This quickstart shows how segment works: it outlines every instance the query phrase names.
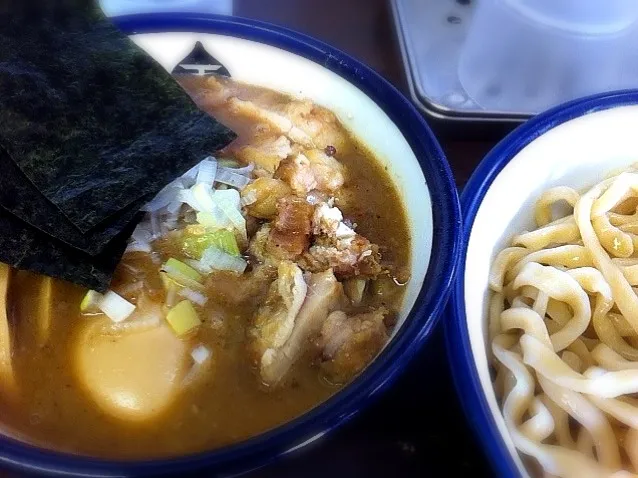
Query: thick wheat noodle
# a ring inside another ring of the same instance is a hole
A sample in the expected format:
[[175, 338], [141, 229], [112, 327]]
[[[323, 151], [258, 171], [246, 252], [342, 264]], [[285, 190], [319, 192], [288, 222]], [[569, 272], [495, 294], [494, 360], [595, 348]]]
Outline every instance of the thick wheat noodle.
[[594, 442], [592, 436], [586, 428], [582, 428], [578, 430], [578, 435], [576, 441], [576, 449], [586, 456], [593, 459], [594, 457]]
[[618, 262], [622, 259], [613, 259], [612, 262], [616, 264], [620, 269], [628, 282], [632, 286], [638, 285], [638, 264], [627, 265], [623, 265]]
[[607, 320], [615, 327], [618, 332], [620, 336], [625, 337], [636, 336], [633, 329], [622, 315], [614, 312], [607, 313]]
[[564, 350], [560, 355], [560, 357], [566, 365], [576, 372], [581, 373], [583, 370], [584, 366], [583, 362], [578, 355], [568, 350]]
[[[502, 398], [503, 416], [517, 450], [538, 460], [546, 477], [598, 477], [621, 478], [634, 477], [638, 467], [638, 399], [631, 396], [638, 393], [638, 173], [633, 169], [604, 180], [581, 195], [571, 188], [553, 188], [545, 192], [537, 202], [534, 213], [538, 228], [514, 236], [510, 246], [498, 254], [489, 278], [491, 291], [488, 334], [496, 373], [495, 392]], [[573, 207], [573, 214], [554, 219], [551, 208], [561, 200]], [[620, 446], [626, 458], [623, 464]]]
[[638, 370], [629, 370], [609, 371], [599, 376], [588, 378], [574, 371], [549, 347], [531, 335], [525, 334], [519, 339], [523, 352], [523, 362], [533, 368], [541, 376], [562, 387], [576, 392], [592, 394], [605, 398], [615, 398], [622, 395], [633, 393], [638, 393]]
[[502, 293], [494, 293], [490, 299], [489, 320], [488, 333], [488, 337], [490, 344], [494, 338], [501, 333], [501, 314], [505, 308], [504, 301], [505, 299]]
[[549, 299], [550, 298], [548, 294], [541, 290], [539, 290], [536, 299], [533, 304], [533, 309], [540, 317], [544, 317], [546, 315]]
[[608, 253], [612, 254], [616, 257], [627, 258], [631, 256], [634, 252], [634, 235], [623, 231], [611, 224], [606, 216], [599, 216], [592, 219], [591, 224], [597, 236], [600, 243]]
[[566, 350], [578, 356], [582, 363], [584, 369], [587, 369], [594, 365], [594, 360], [589, 350], [585, 344], [583, 338], [579, 338], [572, 343]]
[[631, 360], [638, 361], [638, 350], [625, 341], [612, 321], [610, 320], [608, 315], [594, 317], [593, 322], [594, 329], [602, 342], [626, 359]]
[[533, 231], [524, 233], [514, 237], [511, 243], [515, 246], [523, 246], [529, 251], [537, 251], [545, 248], [551, 244], [569, 244], [579, 238], [579, 230], [573, 218], [567, 221], [561, 221], [557, 223], [552, 223]]
[[625, 370], [638, 370], [638, 362], [630, 361], [626, 359], [604, 343], [601, 343], [592, 350], [591, 355], [595, 362], [605, 369], [614, 371]]
[[622, 214], [614, 212], [610, 212], [608, 215], [611, 224], [615, 226], [620, 228], [627, 225], [633, 225], [638, 224], [638, 214], [635, 210], [630, 214]]
[[505, 396], [503, 411], [504, 420], [516, 447], [524, 453], [536, 458], [543, 468], [548, 472], [557, 476], [575, 476], [571, 473], [578, 473], [579, 478], [592, 478], [600, 476], [600, 470], [595, 461], [590, 459], [575, 451], [562, 447], [542, 444], [528, 438], [518, 431], [519, 422], [531, 405], [535, 386], [535, 380], [517, 355], [507, 350], [499, 345], [501, 335], [492, 342], [493, 353], [502, 364], [509, 369], [516, 378], [516, 384], [512, 391]]
[[605, 416], [596, 407], [580, 394], [559, 386], [543, 377], [539, 376], [538, 380], [543, 390], [553, 401], [581, 424], [589, 433], [596, 449], [599, 462], [605, 468], [614, 470], [619, 468], [621, 464], [617, 442], [612, 428]]
[[559, 445], [570, 449], [575, 448], [575, 444], [569, 425], [569, 414], [559, 406], [545, 394], [541, 395], [541, 399], [553, 417], [554, 425], [554, 431]]
[[545, 191], [536, 202], [535, 211], [535, 223], [540, 227], [552, 222], [552, 206], [559, 201], [565, 201], [573, 208], [579, 198], [579, 195], [577, 191], [571, 188], [564, 186], [559, 186]]
[[595, 309], [593, 315], [592, 322], [595, 330], [599, 338], [606, 344], [624, 357], [630, 360], [638, 360], [638, 350], [625, 342], [613, 323], [608, 318], [608, 313], [613, 305], [613, 301], [611, 289], [604, 279], [602, 275], [597, 269], [591, 268], [579, 268], [567, 272], [575, 278], [586, 291], [592, 293], [598, 293]]
[[[603, 398], [598, 397], [595, 395], [588, 395], [589, 400], [610, 416], [615, 418], [629, 427], [638, 428], [638, 408], [629, 403], [626, 402], [619, 399]], [[601, 370], [591, 369], [585, 373], [585, 376], [592, 377], [605, 372]]]
[[489, 283], [492, 290], [496, 292], [502, 292], [505, 278], [505, 274], [512, 264], [519, 262], [523, 257], [530, 253], [528, 250], [522, 247], [509, 247], [500, 252], [494, 261], [490, 272]]
[[634, 469], [634, 471], [638, 471], [638, 429], [629, 428], [625, 434], [623, 442], [625, 451]]
[[[581, 236], [594, 264], [598, 268], [612, 288], [614, 299], [617, 307], [638, 335], [638, 298], [620, 270], [613, 262], [597, 238], [590, 220], [595, 200], [615, 179], [611, 178], [596, 186], [582, 196], [576, 205], [574, 215], [581, 232]], [[636, 182], [638, 186], [638, 176]]]
[[557, 332], [552, 335], [551, 340], [556, 351], [560, 351], [567, 347], [587, 329], [591, 319], [591, 309], [588, 296], [575, 279], [565, 272], [552, 267], [544, 266], [534, 263], [528, 263], [517, 276], [514, 282], [514, 289], [529, 284], [544, 292], [553, 298], [567, 303], [575, 313], [572, 319]]
[[533, 336], [549, 347], [552, 347], [551, 340], [543, 321], [542, 317], [532, 309], [520, 307], [506, 309], [501, 315], [501, 329], [506, 332], [512, 329], [522, 329], [524, 332]]
[[611, 212], [609, 217], [612, 224], [618, 227], [621, 231], [636, 234], [638, 233], [638, 219], [635, 215], [627, 217], [631, 217], [631, 221], [622, 222], [620, 225], [614, 224], [614, 221], [611, 220]]
[[550, 298], [547, 309], [547, 315], [557, 323], [562, 326], [566, 324], [571, 318], [571, 312], [568, 306], [563, 302], [558, 301]]
[[524, 286], [515, 290], [513, 281], [512, 282], [503, 288], [503, 293], [507, 302], [511, 304], [515, 298], [520, 298], [529, 299], [529, 303], [532, 304], [536, 300], [538, 293], [538, 289], [532, 286]]
[[586, 247], [579, 245], [564, 245], [529, 253], [505, 273], [505, 283], [511, 282], [520, 272], [525, 265], [531, 262], [553, 266], [559, 266], [569, 268], [595, 266]]
[[554, 421], [551, 413], [539, 397], [535, 397], [529, 407], [530, 418], [521, 424], [519, 428], [520, 432], [528, 439], [536, 442], [540, 442], [548, 438], [554, 431]]

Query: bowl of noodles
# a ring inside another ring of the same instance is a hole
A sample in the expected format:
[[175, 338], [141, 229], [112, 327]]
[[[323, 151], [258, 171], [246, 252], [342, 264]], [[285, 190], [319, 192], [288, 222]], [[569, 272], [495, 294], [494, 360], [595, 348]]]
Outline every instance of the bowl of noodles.
[[635, 476], [638, 471], [638, 234], [638, 136], [634, 132], [638, 119], [638, 91], [625, 91], [589, 97], [559, 106], [522, 125], [499, 144], [480, 164], [463, 192], [464, 234], [461, 262], [450, 306], [453, 318], [445, 324], [447, 344], [457, 389], [469, 418], [499, 476], [555, 476], [562, 477]]

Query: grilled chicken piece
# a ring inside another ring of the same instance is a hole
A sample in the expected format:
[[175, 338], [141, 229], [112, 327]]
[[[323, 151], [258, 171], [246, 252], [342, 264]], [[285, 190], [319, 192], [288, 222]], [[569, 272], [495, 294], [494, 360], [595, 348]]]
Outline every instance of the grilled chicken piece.
[[321, 191], [332, 192], [336, 191], [345, 183], [344, 174], [345, 170], [342, 164], [333, 157], [327, 155], [323, 150], [315, 149], [304, 152], [310, 163], [310, 168], [315, 178], [317, 185], [316, 189]]
[[298, 194], [304, 195], [318, 187], [318, 183], [312, 170], [310, 161], [304, 154], [297, 154], [296, 156], [287, 158], [281, 162], [275, 174], [275, 178], [280, 179], [286, 183]]
[[323, 203], [316, 206], [313, 216], [313, 233], [316, 237], [314, 243], [303, 256], [300, 262], [301, 267], [314, 273], [332, 268], [338, 277], [343, 278], [358, 276], [375, 277], [384, 270], [379, 263], [380, 257], [377, 245], [371, 243], [364, 237], [358, 234], [344, 222], [342, 213], [338, 208], [332, 207], [327, 203]]
[[334, 114], [330, 111], [314, 104], [308, 100], [285, 102], [280, 108], [281, 114], [291, 119], [294, 125], [312, 138], [314, 146], [319, 149], [324, 149], [329, 146], [335, 149], [337, 155], [344, 150], [347, 140], [339, 122]]
[[260, 106], [250, 101], [245, 101], [233, 96], [228, 101], [229, 109], [232, 114], [248, 117], [259, 122], [263, 123], [278, 133], [285, 135], [292, 141], [300, 144], [306, 147], [313, 147], [314, 145], [311, 137], [292, 122], [291, 119], [280, 113]]
[[344, 312], [338, 311], [331, 313], [323, 325], [318, 344], [323, 348], [321, 368], [324, 375], [332, 384], [345, 384], [362, 371], [365, 367], [379, 352], [388, 339], [387, 331], [384, 322], [385, 315], [389, 312], [385, 309], [381, 308], [372, 312], [348, 317]]
[[272, 229], [270, 224], [263, 224], [257, 231], [251, 239], [248, 249], [248, 253], [261, 263], [269, 263], [271, 258], [268, 251], [268, 243], [270, 235]]
[[266, 247], [266, 251], [271, 255], [279, 259], [297, 260], [307, 250], [310, 242], [311, 224], [311, 219], [313, 212], [313, 207], [307, 203], [305, 199], [294, 196], [288, 196], [277, 201], [277, 215], [275, 219], [272, 223], [272, 227]]
[[346, 136], [334, 114], [326, 109], [314, 105], [311, 101], [305, 100], [301, 101], [297, 100], [283, 102], [279, 104], [266, 107], [261, 106], [258, 102], [245, 101], [232, 96], [228, 101], [230, 109], [233, 114], [251, 118], [268, 126], [270, 130], [287, 137], [293, 142], [307, 148], [324, 149], [329, 146], [338, 153], [344, 149], [348, 142]]
[[276, 279], [276, 268], [269, 264], [265, 264], [255, 267], [252, 271], [240, 274], [228, 271], [216, 271], [209, 275], [205, 284], [207, 293], [216, 303], [224, 305], [257, 304], [264, 298], [268, 291], [269, 286]]
[[203, 87], [199, 85], [200, 77], [186, 74], [177, 76], [178, 81], [184, 88], [198, 106], [203, 110], [208, 111], [221, 105], [226, 102], [233, 93], [233, 91], [227, 84], [223, 83], [215, 76], [209, 76], [205, 77]]
[[293, 157], [289, 157], [281, 162], [275, 174], [275, 177], [283, 180], [297, 193], [301, 195], [306, 195], [311, 191], [316, 190], [326, 192], [333, 192], [339, 189], [344, 183], [343, 166], [335, 159], [318, 150], [311, 150], [303, 154], [298, 154]]
[[275, 263], [279, 260], [295, 260], [308, 250], [311, 230], [311, 219], [314, 208], [302, 198], [294, 196], [287, 196], [277, 201], [277, 215], [272, 222], [264, 225], [259, 229], [252, 239], [249, 246], [249, 253], [262, 263]]
[[[280, 382], [298, 358], [302, 355], [305, 345], [319, 333], [329, 313], [342, 305], [344, 299], [343, 288], [330, 270], [317, 274], [312, 274], [308, 280], [307, 289], [307, 295], [294, 319], [293, 327], [283, 343], [280, 339], [287, 334], [277, 334], [271, 333], [267, 337], [263, 328], [255, 327], [257, 348], [261, 353], [258, 364], [261, 378], [264, 383], [271, 386]], [[282, 320], [283, 314], [278, 316], [277, 322], [282, 324], [281, 328], [288, 333], [289, 329], [289, 313]], [[260, 316], [273, 315], [270, 311], [259, 310], [256, 323], [260, 322]], [[272, 329], [279, 330], [273, 323], [275, 319], [271, 319]]]
[[231, 154], [233, 154], [241, 161], [247, 164], [251, 163], [255, 164], [256, 169], [262, 169], [267, 175], [272, 176], [279, 166], [280, 162], [293, 152], [290, 141], [285, 135], [279, 136], [269, 136], [247, 145], [240, 146], [230, 150]]
[[291, 188], [283, 181], [276, 179], [264, 177], [259, 177], [241, 190], [241, 196], [247, 203], [246, 210], [250, 216], [270, 220], [276, 217], [277, 211], [277, 202], [285, 196], [289, 196], [292, 192]]
[[363, 236], [357, 235], [349, 242], [335, 241], [324, 236], [319, 238], [302, 257], [298, 264], [305, 270], [314, 272], [333, 269], [335, 274], [341, 279], [357, 276], [370, 277], [375, 277], [385, 271], [379, 262], [380, 256], [377, 245], [371, 243]]
[[249, 333], [252, 339], [250, 347], [258, 364], [268, 351], [281, 348], [291, 336], [295, 323], [295, 319], [301, 308], [307, 293], [307, 285], [304, 280], [302, 271], [293, 262], [284, 261], [279, 264], [277, 280], [272, 283], [265, 301], [256, 314], [253, 326]]

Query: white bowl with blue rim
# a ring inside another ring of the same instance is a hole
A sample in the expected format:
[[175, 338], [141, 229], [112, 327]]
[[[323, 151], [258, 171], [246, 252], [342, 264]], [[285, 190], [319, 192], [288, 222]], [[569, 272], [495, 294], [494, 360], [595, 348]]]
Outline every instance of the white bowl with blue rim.
[[495, 471], [502, 477], [528, 476], [508, 434], [491, 382], [487, 352], [490, 346], [487, 341], [488, 276], [494, 256], [507, 245], [512, 236], [533, 226], [533, 206], [539, 195], [548, 188], [560, 185], [583, 189], [599, 182], [612, 170], [638, 162], [638, 91], [623, 91], [589, 97], [561, 105], [534, 118], [518, 128], [497, 145], [483, 160], [464, 189], [461, 198], [464, 222], [460, 261], [449, 307], [451, 317], [445, 323], [446, 341], [456, 388], [468, 418]]
[[[228, 72], [234, 79], [310, 99], [336, 113], [341, 122], [371, 149], [387, 168], [405, 203], [411, 232], [412, 250], [412, 277], [407, 288], [403, 308], [391, 339], [382, 352], [359, 377], [331, 398], [300, 417], [259, 436], [222, 449], [171, 459], [121, 462], [88, 458], [46, 450], [0, 435], [0, 466], [59, 475], [108, 476], [137, 476], [157, 474], [182, 474], [206, 468], [208, 475], [228, 475], [252, 469], [316, 440], [351, 418], [392, 382], [431, 334], [442, 313], [449, 294], [458, 257], [460, 225], [460, 210], [455, 186], [449, 166], [430, 129], [415, 108], [390, 84], [369, 68], [340, 51], [304, 35], [257, 21], [195, 14], [146, 14], [112, 19], [119, 27], [169, 71], [177, 69]], [[210, 61], [197, 61], [204, 51]]]

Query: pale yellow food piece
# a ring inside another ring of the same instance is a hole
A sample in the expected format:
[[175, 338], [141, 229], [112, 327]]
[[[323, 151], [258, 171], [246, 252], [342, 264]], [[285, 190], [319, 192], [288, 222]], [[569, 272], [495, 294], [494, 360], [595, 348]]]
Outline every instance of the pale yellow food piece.
[[17, 395], [17, 384], [12, 359], [12, 347], [10, 326], [7, 313], [7, 295], [11, 270], [7, 264], [0, 263], [0, 391], [6, 396], [11, 397]]
[[37, 316], [37, 331], [36, 329], [38, 344], [43, 347], [48, 341], [50, 336], [51, 330], [52, 301], [53, 297], [53, 281], [51, 277], [45, 276], [41, 276], [40, 278], [38, 304]]
[[157, 416], [166, 410], [176, 399], [188, 367], [188, 350], [186, 344], [175, 336], [167, 326], [161, 325], [146, 331], [134, 333], [120, 332], [114, 333], [109, 319], [105, 318], [89, 324], [77, 340], [76, 359], [78, 378], [99, 407], [106, 413], [116, 418], [129, 421], [146, 421]]

